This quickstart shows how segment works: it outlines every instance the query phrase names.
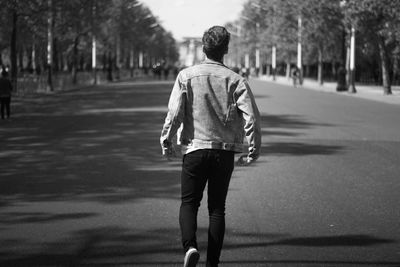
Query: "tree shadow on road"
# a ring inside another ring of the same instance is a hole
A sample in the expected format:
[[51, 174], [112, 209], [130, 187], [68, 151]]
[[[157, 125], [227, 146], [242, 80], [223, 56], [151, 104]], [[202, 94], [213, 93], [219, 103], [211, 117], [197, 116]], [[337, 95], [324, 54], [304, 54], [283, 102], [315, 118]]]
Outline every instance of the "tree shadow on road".
[[[301, 139], [304, 142], [299, 142], [300, 138], [299, 137], [306, 135], [306, 131], [312, 129], [320, 127], [334, 127], [335, 125], [327, 123], [315, 122], [310, 121], [298, 115], [280, 114], [282, 115], [263, 115], [261, 118], [261, 125], [264, 142], [261, 149], [268, 155], [287, 155], [296, 156], [319, 155], [330, 155], [339, 153], [344, 150], [344, 146], [334, 145], [329, 145], [322, 143], [316, 143], [319, 141], [311, 139]], [[273, 135], [274, 139], [269, 138]]]
[[[178, 266], [182, 264], [182, 250], [178, 239], [179, 229], [162, 228], [149, 231], [141, 231], [117, 227], [101, 227], [81, 230], [74, 233], [66, 239], [47, 244], [37, 244], [38, 253], [15, 254], [11, 252], [0, 255], [0, 263], [4, 266], [101, 266], [107, 265], [118, 266]], [[274, 260], [265, 259], [265, 255], [272, 254], [275, 247], [285, 247], [289, 255], [294, 255], [294, 250], [304, 247], [312, 249], [318, 248], [347, 247], [360, 248], [362, 254], [362, 248], [383, 245], [397, 242], [395, 240], [376, 237], [368, 235], [309, 236], [301, 237], [293, 237], [288, 234], [270, 233], [239, 233], [227, 229], [227, 236], [221, 259], [223, 266], [248, 266], [260, 264], [325, 264], [340, 265], [344, 264], [361, 265], [395, 265], [400, 263], [387, 260], [364, 261], [350, 260], [324, 260], [320, 257], [313, 260], [293, 259], [293, 256]], [[198, 231], [199, 249], [202, 254], [206, 248], [207, 229], [201, 227]], [[248, 253], [249, 249], [256, 249], [260, 254]], [[342, 255], [342, 259], [347, 259], [346, 255]], [[205, 254], [201, 260], [205, 260]]]
[[327, 126], [331, 127], [336, 126], [328, 123], [314, 122], [310, 121], [303, 117], [303, 116], [291, 114], [281, 114], [277, 115], [269, 114], [267, 115], [262, 115], [261, 119], [262, 125], [261, 123], [262, 128], [268, 129], [271, 128], [297, 129], [307, 129], [316, 127]]
[[[180, 161], [167, 162], [160, 157], [159, 136], [164, 121], [171, 84], [134, 85], [127, 83], [87, 88], [43, 96], [33, 101], [25, 101], [16, 108], [15, 120], [0, 128], [0, 138], [3, 143], [0, 152], [2, 166], [0, 182], [0, 206], [8, 206], [20, 201], [48, 201], [61, 200], [72, 201], [91, 200], [110, 203], [134, 201], [143, 198], [156, 198], [179, 199], [179, 183]], [[272, 134], [283, 137], [295, 137], [304, 134], [300, 131], [316, 127], [330, 127], [335, 125], [308, 121], [300, 116], [283, 114], [262, 116], [262, 128], [265, 142], [263, 151], [269, 155], [289, 155], [296, 156], [319, 155], [330, 155], [341, 152], [344, 147], [321, 144], [313, 142], [282, 141], [268, 142], [268, 136]]]
[[[0, 184], [0, 206], [7, 206], [19, 201], [92, 200], [111, 203], [133, 201], [143, 198], [156, 198], [179, 199], [179, 181], [180, 161], [167, 162], [160, 157], [159, 136], [166, 112], [166, 107], [172, 84], [156, 84], [135, 86], [128, 83], [86, 88], [52, 95], [42, 96], [37, 99], [24, 101], [17, 108], [15, 120], [0, 129], [0, 137], [3, 143], [0, 153], [2, 165]], [[262, 116], [263, 136], [272, 134], [289, 137], [295, 137], [302, 134], [301, 130], [322, 126], [333, 126], [328, 124], [311, 122], [299, 116], [283, 114]], [[293, 142], [268, 142], [263, 145], [268, 155], [328, 155], [337, 153], [344, 148], [338, 146]]]
[[45, 201], [64, 200], [68, 201], [93, 200], [104, 202], [123, 202], [132, 201], [142, 198], [162, 198], [177, 199], [179, 195], [179, 161], [168, 162], [161, 158], [159, 138], [165, 116], [170, 86], [162, 85], [143, 86], [99, 87], [67, 92], [57, 95], [41, 96], [40, 106], [36, 102], [28, 103], [17, 109], [14, 120], [0, 128], [0, 138], [3, 144], [0, 151], [1, 168], [0, 189], [1, 200], [0, 206], [7, 206], [20, 201]]
[[[283, 236], [266, 241], [262, 241], [265, 237], [254, 233], [253, 239], [258, 236], [258, 241], [230, 243], [225, 245], [226, 249], [231, 251], [251, 249], [258, 249], [265, 248], [265, 252], [260, 254], [264, 256], [267, 254], [273, 254], [273, 252], [269, 252], [267, 248], [278, 247], [285, 247], [285, 250], [291, 252], [286, 255], [297, 255], [292, 251], [303, 247], [315, 250], [317, 248], [324, 249], [352, 247], [348, 254], [343, 254], [335, 260], [325, 260], [323, 256], [308, 260], [300, 259], [293, 259], [293, 256], [281, 259], [270, 260], [256, 259], [248, 259], [230, 260], [226, 261], [224, 265], [241, 266], [247, 266], [263, 264], [289, 264], [294, 266], [303, 265], [314, 265], [318, 266], [325, 265], [332, 265], [336, 266], [349, 265], [363, 266], [361, 265], [386, 266], [399, 265], [400, 261], [391, 261], [387, 259], [383, 260], [377, 255], [376, 260], [365, 261], [359, 260], [347, 260], [350, 255], [361, 253], [360, 259], [366, 258], [366, 255], [362, 256], [364, 252], [361, 248], [397, 243], [397, 240], [377, 237], [370, 235], [355, 235], [351, 234], [347, 235], [319, 236], [293, 237]], [[362, 250], [357, 252], [357, 248]]]
[[24, 223], [42, 223], [62, 221], [69, 220], [73, 220], [90, 218], [98, 215], [93, 212], [79, 212], [65, 213], [51, 214], [44, 212], [2, 212], [0, 215], [0, 224], [5, 225], [12, 225]]
[[249, 247], [276, 246], [291, 246], [314, 247], [329, 247], [342, 246], [346, 247], [349, 246], [362, 247], [369, 246], [373, 246], [381, 244], [396, 243], [396, 241], [392, 239], [380, 238], [368, 235], [353, 235], [348, 235], [327, 236], [307, 237], [290, 237], [282, 235], [279, 239], [267, 242], [255, 242], [251, 244], [235, 244], [227, 245], [227, 248], [237, 249]]
[[344, 148], [343, 146], [331, 145], [327, 145], [307, 143], [291, 142], [274, 142], [272, 143], [266, 144], [265, 148], [266, 154], [277, 155], [289, 155], [296, 156], [319, 155], [329, 155], [336, 154], [342, 151]]

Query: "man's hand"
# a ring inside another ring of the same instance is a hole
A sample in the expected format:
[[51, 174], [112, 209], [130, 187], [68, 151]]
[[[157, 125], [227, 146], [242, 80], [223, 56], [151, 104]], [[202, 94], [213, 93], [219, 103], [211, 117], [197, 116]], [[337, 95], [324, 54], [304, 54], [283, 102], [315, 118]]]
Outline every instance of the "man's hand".
[[257, 160], [253, 158], [248, 156], [249, 155], [243, 155], [241, 156], [240, 156], [237, 162], [237, 165], [240, 166], [248, 166]]
[[171, 160], [175, 157], [176, 157], [176, 152], [174, 147], [172, 143], [167, 140], [163, 140], [165, 141], [161, 144], [162, 150], [162, 154], [166, 159]]

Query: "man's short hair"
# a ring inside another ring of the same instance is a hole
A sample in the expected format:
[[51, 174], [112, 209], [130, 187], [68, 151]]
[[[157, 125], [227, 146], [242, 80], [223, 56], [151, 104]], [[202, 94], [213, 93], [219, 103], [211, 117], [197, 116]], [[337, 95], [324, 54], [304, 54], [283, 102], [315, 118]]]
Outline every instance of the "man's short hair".
[[209, 59], [220, 61], [223, 57], [228, 51], [228, 49], [230, 38], [230, 33], [224, 27], [220, 26], [213, 26], [205, 32], [202, 39], [203, 47], [203, 51]]

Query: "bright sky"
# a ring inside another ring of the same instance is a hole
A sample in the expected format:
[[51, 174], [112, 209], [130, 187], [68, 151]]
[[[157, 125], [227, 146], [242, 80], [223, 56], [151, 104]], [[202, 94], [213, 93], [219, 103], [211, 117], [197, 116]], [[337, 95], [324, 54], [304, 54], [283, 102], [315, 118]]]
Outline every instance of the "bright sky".
[[149, 7], [154, 15], [158, 17], [162, 25], [167, 31], [171, 31], [173, 35], [178, 41], [185, 37], [201, 37], [206, 29], [215, 25], [223, 25], [226, 23], [237, 19], [242, 8], [243, 4], [246, 0], [139, 0]]

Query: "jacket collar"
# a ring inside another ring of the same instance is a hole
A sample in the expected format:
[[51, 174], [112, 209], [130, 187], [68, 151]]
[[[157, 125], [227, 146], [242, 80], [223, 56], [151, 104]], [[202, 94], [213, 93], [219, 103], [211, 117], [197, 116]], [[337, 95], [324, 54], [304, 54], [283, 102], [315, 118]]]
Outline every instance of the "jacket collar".
[[218, 65], [225, 66], [223, 63], [216, 61], [215, 61], [211, 59], [206, 58], [201, 64], [214, 64]]

